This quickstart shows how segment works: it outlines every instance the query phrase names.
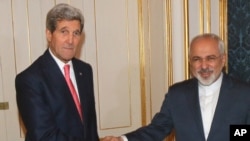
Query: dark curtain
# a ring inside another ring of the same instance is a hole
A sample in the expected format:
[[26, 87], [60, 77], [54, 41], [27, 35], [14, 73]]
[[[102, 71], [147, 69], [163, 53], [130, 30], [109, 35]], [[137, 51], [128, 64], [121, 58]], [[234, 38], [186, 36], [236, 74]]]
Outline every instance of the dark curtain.
[[228, 71], [229, 75], [247, 82], [250, 82], [250, 0], [228, 0]]

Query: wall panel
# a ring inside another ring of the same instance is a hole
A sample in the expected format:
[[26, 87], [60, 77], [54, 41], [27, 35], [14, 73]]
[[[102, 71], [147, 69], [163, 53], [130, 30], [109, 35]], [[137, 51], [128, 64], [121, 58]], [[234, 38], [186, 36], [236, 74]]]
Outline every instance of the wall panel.
[[[100, 129], [107, 133], [112, 129], [112, 134], [121, 134], [125, 131], [140, 126], [140, 106], [135, 107], [134, 102], [135, 100], [137, 104], [140, 100], [139, 95], [140, 95], [139, 88], [139, 66], [138, 62], [139, 60], [138, 56], [139, 52], [138, 47], [138, 31], [136, 21], [137, 17], [131, 14], [137, 11], [136, 2], [127, 0], [109, 0], [107, 1], [95, 1], [96, 25], [96, 47], [97, 67], [98, 95], [99, 101], [98, 101], [100, 121]], [[115, 4], [115, 7], [111, 6]], [[136, 112], [136, 114], [132, 113]]]

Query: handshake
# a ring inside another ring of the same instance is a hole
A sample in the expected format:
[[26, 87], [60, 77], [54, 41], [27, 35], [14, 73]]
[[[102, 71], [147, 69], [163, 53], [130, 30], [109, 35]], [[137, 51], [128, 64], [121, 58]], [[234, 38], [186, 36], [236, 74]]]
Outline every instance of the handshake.
[[107, 136], [102, 139], [100, 140], [103, 141], [124, 141], [122, 138], [122, 137], [108, 136]]

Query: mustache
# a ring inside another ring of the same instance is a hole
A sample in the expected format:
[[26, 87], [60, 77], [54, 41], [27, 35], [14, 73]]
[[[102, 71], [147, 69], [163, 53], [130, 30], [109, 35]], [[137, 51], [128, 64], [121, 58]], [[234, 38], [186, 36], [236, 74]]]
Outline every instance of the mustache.
[[214, 71], [208, 68], [206, 69], [201, 69], [197, 72], [200, 73], [210, 73]]

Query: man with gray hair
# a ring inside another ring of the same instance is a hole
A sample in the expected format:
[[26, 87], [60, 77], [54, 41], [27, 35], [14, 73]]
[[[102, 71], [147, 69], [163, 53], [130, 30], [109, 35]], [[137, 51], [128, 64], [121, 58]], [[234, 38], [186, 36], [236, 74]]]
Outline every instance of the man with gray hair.
[[79, 9], [77, 9], [67, 4], [59, 4], [55, 6], [48, 12], [46, 22], [46, 35], [48, 46], [45, 52], [26, 69], [17, 75], [15, 80], [16, 88], [16, 94], [18, 108], [22, 119], [27, 130], [25, 138], [25, 141], [99, 141], [97, 130], [97, 126], [93, 84], [93, 76], [91, 66], [87, 63], [75, 58], [76, 53], [81, 44], [84, 21], [82, 14]]

